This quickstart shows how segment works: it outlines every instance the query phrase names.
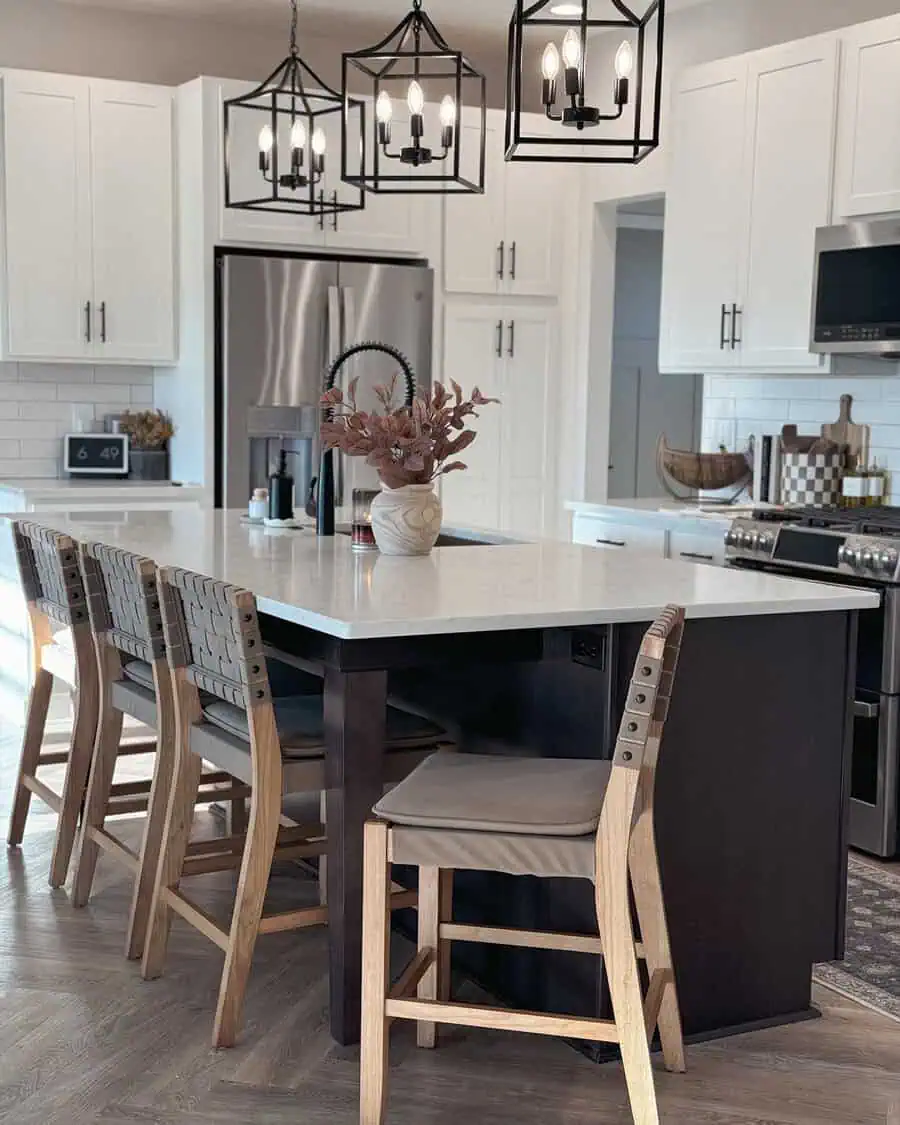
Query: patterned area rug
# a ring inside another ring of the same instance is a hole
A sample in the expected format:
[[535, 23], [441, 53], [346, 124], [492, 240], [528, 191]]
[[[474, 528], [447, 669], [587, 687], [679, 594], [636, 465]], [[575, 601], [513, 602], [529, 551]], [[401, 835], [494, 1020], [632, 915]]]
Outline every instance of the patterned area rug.
[[868, 1007], [900, 1021], [900, 873], [851, 854], [849, 865], [846, 955], [844, 961], [818, 965], [814, 971], [814, 980]]

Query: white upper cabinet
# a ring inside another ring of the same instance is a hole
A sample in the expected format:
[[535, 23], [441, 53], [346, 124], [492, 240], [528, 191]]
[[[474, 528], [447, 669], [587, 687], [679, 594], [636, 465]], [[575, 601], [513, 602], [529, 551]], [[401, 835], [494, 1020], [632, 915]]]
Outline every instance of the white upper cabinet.
[[94, 298], [96, 307], [95, 338], [99, 354], [110, 360], [150, 361], [175, 357], [174, 320], [175, 285], [173, 256], [174, 230], [173, 105], [171, 91], [157, 88], [104, 82], [91, 87]]
[[814, 278], [815, 228], [829, 224], [831, 212], [839, 46], [836, 38], [824, 35], [751, 56], [745, 133], [748, 149], [744, 164], [744, 235], [739, 272], [742, 285], [737, 317], [737, 364], [744, 368], [803, 369], [822, 370], [825, 356], [809, 353], [811, 303]]
[[748, 63], [744, 57], [696, 67], [680, 76], [673, 91], [670, 176], [666, 202], [660, 354], [660, 370], [700, 372], [731, 367], [735, 363], [731, 339], [732, 306], [737, 304], [743, 170], [744, 124], [746, 114]]
[[660, 370], [704, 373], [734, 370], [823, 370], [823, 357], [808, 352], [816, 228], [830, 222], [839, 44], [835, 36], [821, 36], [691, 69], [677, 81], [673, 106], [672, 163], [666, 207]]
[[175, 359], [174, 300], [174, 188], [171, 90], [55, 75], [10, 71], [3, 74], [4, 106], [3, 172], [5, 193], [5, 355], [11, 359], [33, 359], [168, 363]]
[[93, 280], [92, 271], [90, 166], [90, 107], [88, 83], [81, 79], [45, 74], [7, 73], [2, 80], [5, 135], [3, 167], [5, 194], [6, 243], [5, 266], [5, 355], [23, 358], [73, 359], [87, 356], [92, 352], [90, 324]]
[[900, 110], [900, 15], [844, 29], [839, 33], [843, 44], [843, 59], [840, 84], [840, 103], [834, 209], [834, 221], [839, 222], [848, 217], [900, 211], [900, 145], [896, 144], [898, 117]]
[[[572, 167], [559, 164], [506, 163], [503, 157], [503, 116], [489, 112], [486, 136], [485, 194], [448, 194], [445, 207], [444, 252], [445, 291], [453, 293], [540, 297], [558, 295], [560, 274], [560, 242], [562, 235], [562, 215], [576, 184]], [[478, 127], [470, 122], [463, 125], [471, 152], [478, 144]]]

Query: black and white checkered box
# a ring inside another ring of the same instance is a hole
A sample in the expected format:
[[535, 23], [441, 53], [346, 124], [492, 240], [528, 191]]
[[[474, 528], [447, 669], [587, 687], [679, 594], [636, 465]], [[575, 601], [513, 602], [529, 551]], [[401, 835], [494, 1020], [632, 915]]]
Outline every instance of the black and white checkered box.
[[844, 470], [844, 455], [840, 453], [819, 454], [785, 453], [783, 457], [781, 502], [785, 504], [822, 507], [840, 504], [842, 478]]

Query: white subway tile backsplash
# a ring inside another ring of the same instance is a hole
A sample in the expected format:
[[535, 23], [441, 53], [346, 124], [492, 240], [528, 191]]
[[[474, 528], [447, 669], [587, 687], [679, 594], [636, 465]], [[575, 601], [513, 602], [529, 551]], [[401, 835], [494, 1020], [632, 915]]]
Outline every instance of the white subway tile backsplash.
[[819, 427], [827, 422], [836, 420], [839, 411], [830, 403], [823, 401], [805, 401], [801, 400], [790, 402], [787, 417], [791, 422], [812, 424]]
[[153, 406], [153, 371], [149, 367], [114, 365], [96, 368], [90, 364], [32, 364], [0, 363], [0, 479], [52, 479], [60, 474], [61, 436], [75, 428], [74, 412], [99, 422], [107, 414], [119, 414], [132, 405]]

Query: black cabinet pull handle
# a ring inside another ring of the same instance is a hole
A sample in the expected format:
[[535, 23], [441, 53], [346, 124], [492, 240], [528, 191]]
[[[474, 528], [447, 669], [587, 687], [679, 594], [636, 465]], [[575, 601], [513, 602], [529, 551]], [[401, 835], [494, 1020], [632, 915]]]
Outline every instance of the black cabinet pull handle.
[[333, 229], [336, 233], [338, 229], [338, 194], [336, 190], [332, 192], [333, 205], [334, 203], [333, 222]]
[[107, 343], [107, 311], [106, 302], [102, 301], [99, 307], [101, 322], [100, 338], [103, 343]]
[[505, 241], [500, 241], [498, 248], [498, 264], [497, 275], [500, 280], [503, 280], [505, 276]]
[[738, 318], [743, 316], [743, 309], [738, 307], [735, 303], [731, 305], [731, 347], [734, 351], [738, 346], [742, 344], [742, 337], [737, 336], [738, 328]]
[[510, 253], [511, 254], [510, 267], [510, 276], [511, 280], [516, 280], [517, 245], [517, 241], [512, 241]]
[[85, 326], [85, 342], [90, 343], [92, 342], [92, 316], [91, 311], [92, 305], [91, 301], [87, 301], [84, 306]]
[[712, 555], [708, 555], [700, 553], [690, 552], [680, 552], [680, 556], [685, 559], [709, 562], [714, 562], [716, 558]]
[[498, 358], [502, 358], [503, 350], [503, 323], [501, 319], [497, 323], [497, 341], [496, 354]]
[[720, 333], [720, 350], [725, 350], [729, 342], [729, 335], [726, 331], [726, 324], [730, 315], [726, 304], [722, 303], [721, 308]]
[[324, 231], [325, 227], [325, 216], [324, 199], [325, 197], [324, 190], [320, 190], [319, 195], [319, 212], [318, 223], [320, 231]]
[[627, 547], [627, 543], [624, 541], [619, 541], [608, 539], [597, 539], [596, 544], [619, 548], [623, 548]]
[[512, 359], [515, 355], [515, 320], [510, 320], [508, 327], [509, 341], [507, 354]]

